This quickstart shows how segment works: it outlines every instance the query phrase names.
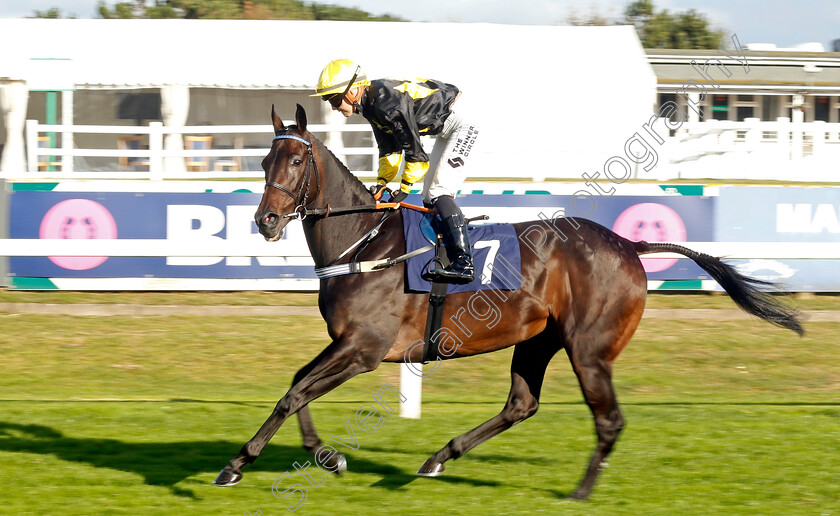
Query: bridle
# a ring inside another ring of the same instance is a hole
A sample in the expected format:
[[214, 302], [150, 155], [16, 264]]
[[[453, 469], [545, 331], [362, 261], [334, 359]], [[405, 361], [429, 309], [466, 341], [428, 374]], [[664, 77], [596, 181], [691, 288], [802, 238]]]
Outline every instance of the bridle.
[[[370, 242], [380, 234], [380, 229], [388, 218], [400, 207], [402, 203], [381, 203], [376, 201], [371, 205], [364, 205], [333, 208], [328, 204], [325, 208], [310, 208], [309, 206], [321, 191], [320, 174], [313, 152], [311, 142], [299, 136], [288, 134], [280, 134], [273, 138], [272, 143], [282, 139], [291, 139], [305, 144], [307, 148], [307, 159], [302, 182], [296, 193], [276, 182], [267, 181], [265, 187], [275, 188], [288, 195], [296, 203], [293, 211], [283, 217], [303, 220], [309, 215], [321, 215], [328, 218], [332, 214], [353, 213], [369, 211], [383, 211], [382, 216], [378, 223], [325, 267], [316, 269], [316, 275], [322, 279], [340, 275], [379, 270], [391, 267], [412, 257], [433, 249], [433, 244], [392, 259], [386, 258], [381, 260], [360, 262], [356, 258]], [[334, 265], [353, 250], [357, 250], [349, 264]], [[314, 170], [316, 178], [316, 190], [310, 201], [311, 177]], [[427, 208], [405, 204], [405, 207], [423, 212], [437, 213]]]
[[[320, 173], [312, 149], [312, 145], [310, 141], [295, 135], [287, 134], [281, 134], [273, 137], [272, 144], [278, 140], [285, 139], [289, 139], [298, 141], [306, 145], [307, 149], [307, 161], [304, 172], [303, 179], [296, 194], [281, 184], [271, 181], [266, 181], [266, 187], [273, 187], [290, 196], [295, 203], [295, 207], [291, 213], [284, 216], [286, 218], [298, 218], [302, 220], [313, 211], [308, 209], [309, 205], [317, 196], [321, 189], [320, 178]], [[312, 201], [307, 202], [310, 197], [311, 181], [311, 175], [314, 170], [316, 181], [316, 190], [312, 197]]]
[[[382, 203], [375, 201], [371, 204], [332, 208], [329, 204], [322, 208], [311, 208], [310, 205], [321, 191], [320, 173], [312, 148], [311, 142], [299, 136], [288, 134], [281, 134], [274, 137], [272, 143], [281, 139], [289, 139], [299, 141], [307, 146], [307, 162], [302, 182], [296, 193], [277, 182], [267, 181], [265, 186], [275, 188], [291, 197], [295, 203], [294, 211], [282, 217], [302, 220], [311, 215], [328, 217], [333, 214], [355, 213], [369, 211], [394, 210], [399, 207], [401, 203]], [[314, 171], [316, 186], [315, 193], [311, 195], [311, 176]], [[429, 209], [411, 205], [404, 205], [408, 208], [424, 212], [430, 211]]]

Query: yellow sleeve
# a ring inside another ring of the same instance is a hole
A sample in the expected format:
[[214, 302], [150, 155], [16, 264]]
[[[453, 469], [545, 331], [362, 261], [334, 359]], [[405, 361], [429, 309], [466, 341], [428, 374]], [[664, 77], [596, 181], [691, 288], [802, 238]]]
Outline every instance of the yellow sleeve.
[[423, 179], [429, 168], [429, 161], [415, 162], [407, 161], [402, 176], [401, 190], [407, 193], [409, 193], [413, 184]]
[[382, 184], [386, 184], [394, 179], [399, 170], [402, 159], [402, 153], [392, 153], [379, 158], [378, 176], [377, 183]]

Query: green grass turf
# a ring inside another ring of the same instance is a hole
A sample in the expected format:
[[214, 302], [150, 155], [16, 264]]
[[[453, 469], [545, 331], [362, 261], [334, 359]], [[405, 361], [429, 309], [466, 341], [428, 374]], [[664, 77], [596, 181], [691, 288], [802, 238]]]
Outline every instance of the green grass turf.
[[[272, 484], [287, 471], [294, 477], [280, 481], [277, 493], [299, 481], [307, 485], [308, 498], [296, 514], [651, 514], [808, 514], [835, 514], [840, 495], [836, 440], [840, 409], [836, 406], [722, 405], [627, 405], [624, 410], [629, 423], [590, 501], [582, 503], [565, 499], [577, 483], [593, 442], [591, 420], [581, 404], [546, 404], [536, 417], [487, 442], [459, 460], [448, 463], [444, 475], [434, 480], [415, 477], [416, 468], [449, 438], [482, 421], [496, 409], [495, 404], [426, 404], [422, 420], [404, 420], [391, 415], [373, 434], [357, 432], [358, 450], [341, 449], [348, 456], [349, 472], [340, 478], [310, 468], [314, 480], [325, 479], [322, 486], [312, 486], [295, 474], [294, 465], [311, 460], [299, 447], [298, 431], [291, 425], [282, 428], [238, 486], [221, 490], [210, 485], [216, 474], [262, 421], [272, 404], [172, 402], [168, 403], [28, 403], [1, 403], [0, 452], [4, 465], [3, 514], [246, 514], [285, 514], [293, 498], [282, 500], [272, 494]], [[322, 403], [312, 410], [325, 438], [342, 433], [342, 425], [354, 416], [355, 403]]]
[[[410, 421], [390, 415], [375, 433], [356, 432], [360, 449], [347, 451], [349, 471], [343, 478], [327, 477], [323, 486], [309, 486], [309, 497], [296, 514], [647, 514], [836, 514], [840, 501], [840, 370], [837, 323], [809, 323], [804, 339], [758, 321], [669, 321], [646, 319], [616, 364], [615, 383], [628, 425], [590, 502], [578, 503], [565, 499], [580, 478], [594, 442], [592, 422], [567, 361], [561, 353], [550, 366], [538, 415], [449, 464], [439, 479], [422, 479], [412, 475], [425, 459], [452, 438], [499, 412], [508, 392], [510, 350], [448, 362], [424, 382], [423, 419]], [[256, 431], [298, 370], [329, 341], [320, 318], [78, 317], [0, 314], [0, 400], [0, 459], [5, 469], [0, 486], [1, 514], [257, 514], [285, 514], [290, 500], [273, 497], [271, 485], [281, 474], [306, 461], [295, 420], [282, 427], [259, 460], [246, 469], [243, 484], [226, 490], [209, 486], [218, 471]], [[345, 433], [344, 424], [385, 383], [399, 384], [397, 365], [383, 364], [377, 371], [353, 379], [311, 406], [323, 440]]]

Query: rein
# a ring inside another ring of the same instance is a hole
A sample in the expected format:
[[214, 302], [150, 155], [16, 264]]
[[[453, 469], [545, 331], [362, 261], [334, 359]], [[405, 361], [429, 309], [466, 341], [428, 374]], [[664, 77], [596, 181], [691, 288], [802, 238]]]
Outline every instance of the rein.
[[436, 213], [435, 210], [406, 203], [390, 203], [375, 201], [374, 205], [361, 205], [345, 207], [333, 208], [328, 204], [323, 208], [309, 208], [307, 202], [310, 190], [311, 170], [315, 170], [316, 184], [316, 190], [313, 199], [321, 192], [320, 175], [317, 164], [312, 151], [312, 145], [310, 141], [295, 135], [283, 134], [274, 137], [272, 142], [282, 139], [290, 139], [304, 143], [307, 147], [307, 164], [304, 173], [304, 178], [297, 193], [292, 192], [284, 186], [276, 182], [266, 182], [266, 187], [273, 187], [290, 196], [296, 202], [293, 212], [283, 217], [302, 220], [311, 215], [322, 215], [326, 218], [334, 214], [338, 214], [396, 209], [403, 207], [425, 213]]
[[401, 202], [391, 203], [381, 202], [375, 199], [374, 205], [362, 205], [334, 208], [328, 204], [323, 208], [309, 208], [309, 197], [311, 186], [311, 176], [313, 169], [316, 177], [316, 191], [312, 196], [312, 200], [317, 197], [321, 190], [320, 175], [310, 141], [295, 135], [282, 134], [274, 137], [271, 143], [283, 139], [291, 139], [305, 144], [307, 148], [307, 162], [300, 187], [296, 194], [278, 182], [267, 181], [265, 186], [275, 188], [291, 197], [295, 203], [293, 211], [283, 217], [302, 220], [311, 215], [328, 217], [333, 214], [341, 214], [371, 211], [384, 211], [383, 215], [379, 222], [327, 266], [315, 270], [317, 277], [323, 279], [341, 275], [375, 271], [391, 267], [412, 257], [423, 253], [435, 247], [430, 245], [393, 259], [387, 258], [380, 260], [359, 262], [354, 259], [348, 264], [334, 265], [353, 250], [360, 246], [364, 247], [378, 235], [381, 227], [393, 211], [403, 207], [426, 213], [437, 213], [436, 210]]

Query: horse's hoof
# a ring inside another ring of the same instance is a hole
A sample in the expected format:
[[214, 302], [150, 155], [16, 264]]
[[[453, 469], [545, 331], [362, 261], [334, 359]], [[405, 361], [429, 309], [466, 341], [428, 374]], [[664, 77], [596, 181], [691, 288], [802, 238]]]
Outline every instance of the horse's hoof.
[[335, 472], [336, 474], [341, 475], [347, 471], [347, 461], [344, 455], [338, 454], [336, 459]]
[[333, 471], [336, 475], [342, 475], [347, 472], [347, 458], [343, 455], [339, 453], [336, 453], [334, 459], [329, 462], [333, 463], [327, 467]]
[[440, 476], [445, 469], [442, 463], [434, 462], [430, 459], [424, 463], [418, 471], [416, 475], [427, 477], [435, 477]]
[[227, 487], [232, 486], [238, 484], [241, 480], [243, 476], [241, 473], [227, 470], [228, 469], [223, 469], [219, 474], [214, 481], [214, 485], [223, 487]]
[[589, 497], [589, 492], [587, 492], [581, 489], [577, 489], [569, 495], [569, 498], [574, 500], [583, 501], [587, 500]]

